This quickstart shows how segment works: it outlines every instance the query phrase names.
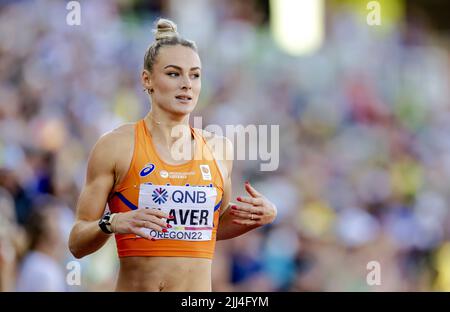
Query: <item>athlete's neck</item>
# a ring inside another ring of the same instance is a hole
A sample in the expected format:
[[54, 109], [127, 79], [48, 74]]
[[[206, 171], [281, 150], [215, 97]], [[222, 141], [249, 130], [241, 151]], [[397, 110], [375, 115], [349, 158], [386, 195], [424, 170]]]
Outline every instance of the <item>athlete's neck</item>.
[[189, 114], [178, 118], [176, 117], [167, 116], [166, 114], [161, 114], [153, 110], [148, 113], [144, 119], [146, 125], [150, 132], [153, 139], [158, 141], [165, 145], [165, 146], [170, 147], [178, 140], [182, 137], [183, 133], [190, 133], [189, 120]]

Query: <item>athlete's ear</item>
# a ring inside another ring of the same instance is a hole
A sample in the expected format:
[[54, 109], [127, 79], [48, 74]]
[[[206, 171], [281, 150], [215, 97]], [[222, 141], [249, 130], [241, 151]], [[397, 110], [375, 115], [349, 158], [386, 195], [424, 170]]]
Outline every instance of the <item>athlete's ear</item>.
[[144, 90], [148, 90], [148, 92], [152, 92], [153, 88], [152, 89], [152, 84], [150, 72], [148, 70], [144, 69], [141, 76], [141, 81], [144, 88]]

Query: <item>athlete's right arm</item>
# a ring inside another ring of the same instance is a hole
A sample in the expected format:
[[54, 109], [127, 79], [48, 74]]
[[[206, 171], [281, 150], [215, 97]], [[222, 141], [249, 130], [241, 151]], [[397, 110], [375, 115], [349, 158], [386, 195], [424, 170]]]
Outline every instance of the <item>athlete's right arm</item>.
[[[114, 140], [115, 133], [108, 133], [100, 138], [94, 147], [89, 157], [87, 169], [86, 182], [78, 199], [75, 223], [70, 234], [69, 243], [69, 248], [72, 254], [77, 258], [81, 258], [96, 251], [103, 246], [110, 236], [102, 231], [97, 223], [103, 215], [109, 194], [114, 186], [116, 162], [117, 148], [118, 140]], [[113, 231], [116, 233], [133, 233], [145, 238], [150, 238], [147, 233], [141, 229], [145, 227], [159, 231], [166, 227], [167, 223], [161, 218], [167, 218], [168, 215], [155, 209], [139, 209], [133, 211], [117, 214], [114, 219], [114, 226]]]
[[93, 148], [89, 157], [85, 184], [78, 199], [76, 211], [76, 220], [69, 237], [69, 248], [72, 254], [77, 258], [83, 257], [97, 250], [104, 245], [110, 236], [102, 231], [98, 225], [98, 221], [102, 216], [104, 212], [108, 195], [114, 184], [114, 159], [113, 154], [109, 154], [111, 141], [109, 137], [112, 134], [106, 134], [100, 138]]

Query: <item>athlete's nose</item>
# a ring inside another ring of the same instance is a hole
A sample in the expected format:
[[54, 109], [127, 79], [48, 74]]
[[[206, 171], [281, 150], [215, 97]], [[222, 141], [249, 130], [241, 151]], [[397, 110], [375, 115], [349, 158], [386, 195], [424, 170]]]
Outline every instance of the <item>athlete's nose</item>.
[[191, 79], [190, 81], [189, 77], [185, 77], [182, 81], [182, 86], [181, 88], [185, 90], [188, 90], [192, 89]]

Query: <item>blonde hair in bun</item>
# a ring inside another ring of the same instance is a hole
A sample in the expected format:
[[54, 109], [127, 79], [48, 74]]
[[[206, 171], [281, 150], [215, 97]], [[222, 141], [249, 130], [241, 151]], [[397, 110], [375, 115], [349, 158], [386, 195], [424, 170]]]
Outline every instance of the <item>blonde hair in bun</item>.
[[156, 41], [160, 40], [174, 37], [179, 35], [177, 31], [177, 25], [173, 22], [171, 20], [160, 18], [157, 22], [155, 33], [155, 39]]
[[155, 36], [155, 40], [148, 48], [145, 54], [144, 59], [144, 69], [145, 69], [151, 72], [154, 64], [161, 48], [165, 46], [173, 46], [180, 45], [188, 47], [197, 52], [196, 44], [192, 41], [182, 38], [177, 31], [177, 25], [172, 21], [168, 19], [163, 18], [159, 18], [156, 22], [156, 29], [154, 30]]

